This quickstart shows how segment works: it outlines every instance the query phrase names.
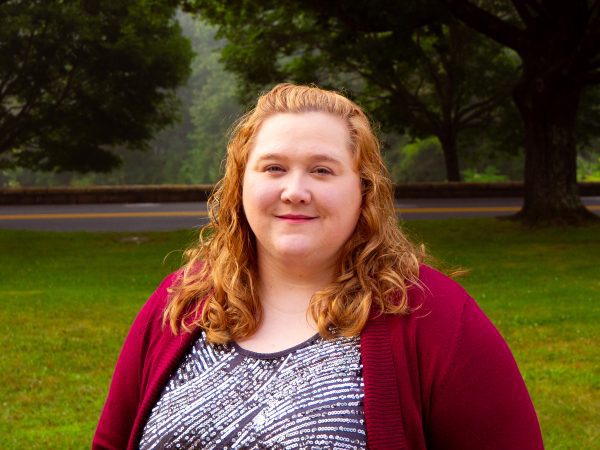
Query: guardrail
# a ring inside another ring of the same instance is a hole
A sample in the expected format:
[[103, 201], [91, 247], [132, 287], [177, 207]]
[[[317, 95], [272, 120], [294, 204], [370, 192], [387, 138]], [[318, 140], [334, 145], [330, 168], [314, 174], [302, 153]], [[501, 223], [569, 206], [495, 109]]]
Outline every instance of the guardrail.
[[[0, 205], [51, 204], [86, 204], [109, 203], [161, 203], [206, 201], [213, 189], [213, 185], [138, 185], [116, 186], [66, 187], [58, 187], [0, 188]], [[523, 197], [523, 186], [522, 182], [496, 183], [471, 183], [443, 182], [441, 183], [403, 183], [395, 186], [395, 198], [481, 198], [504, 197]], [[595, 182], [579, 183], [579, 191], [581, 196], [600, 196], [600, 182]]]

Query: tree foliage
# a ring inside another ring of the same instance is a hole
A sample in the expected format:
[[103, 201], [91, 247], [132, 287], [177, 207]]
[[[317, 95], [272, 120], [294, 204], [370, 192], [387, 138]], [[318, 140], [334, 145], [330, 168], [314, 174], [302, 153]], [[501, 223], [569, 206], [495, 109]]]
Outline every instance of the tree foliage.
[[173, 122], [177, 115], [173, 89], [187, 80], [192, 54], [189, 43], [181, 34], [180, 28], [174, 17], [177, 2], [165, 0], [48, 1], [40, 0], [9, 0], [0, 2], [0, 167], [25, 167], [36, 170], [51, 170], [105, 171], [119, 164], [119, 158], [112, 149], [117, 147], [144, 148], [157, 130]]
[[182, 33], [190, 42], [195, 56], [191, 65], [191, 73], [186, 84], [177, 88], [175, 93], [179, 108], [179, 120], [159, 131], [148, 144], [145, 152], [121, 147], [114, 149], [122, 161], [121, 165], [107, 173], [91, 172], [85, 174], [72, 172], [41, 172], [18, 168], [0, 170], [0, 186], [51, 186], [62, 185], [85, 186], [89, 185], [189, 183], [214, 183], [220, 178], [221, 162], [225, 153], [229, 129], [234, 120], [241, 115], [243, 109], [236, 97], [236, 80], [232, 74], [225, 71], [219, 59], [219, 51], [223, 43], [215, 38], [216, 29], [201, 20], [194, 20], [189, 14], [177, 13], [177, 19], [182, 29]]
[[[455, 178], [458, 164], [454, 156], [458, 133], [465, 129], [464, 117], [485, 118], [493, 109], [469, 110], [475, 105], [494, 103], [491, 91], [506, 92], [505, 77], [488, 78], [503, 66], [492, 55], [507, 56], [520, 66], [520, 74], [512, 83], [512, 96], [518, 109], [524, 133], [525, 163], [524, 173], [525, 193], [524, 206], [518, 217], [529, 223], [575, 223], [595, 217], [584, 208], [577, 194], [576, 173], [576, 119], [585, 87], [600, 83], [600, 0], [574, 0], [569, 2], [554, 0], [432, 0], [397, 2], [372, 1], [324, 2], [313, 0], [281, 2], [270, 0], [187, 0], [187, 7], [199, 11], [220, 27], [220, 33], [231, 41], [222, 54], [228, 68], [238, 73], [247, 86], [287, 79], [302, 81], [334, 81], [337, 86], [344, 85], [385, 123], [402, 123], [414, 132], [425, 127], [440, 140], [444, 150], [449, 179]], [[475, 39], [476, 46], [461, 54], [467, 43], [453, 38], [453, 30], [461, 29], [450, 16], [491, 39], [487, 42]], [[477, 49], [494, 48], [477, 60]]]
[[489, 124], [494, 118], [493, 113], [498, 105], [509, 100], [510, 89], [517, 72], [517, 58], [491, 41], [482, 40], [477, 34], [449, 17], [439, 8], [423, 8], [419, 2], [346, 2], [339, 4], [310, 1], [277, 2], [273, 1], [233, 1], [198, 0], [188, 2], [188, 6], [219, 27], [219, 34], [228, 40], [221, 53], [226, 67], [242, 80], [241, 91], [247, 99], [268, 85], [285, 80], [343, 88], [369, 110], [389, 131], [407, 132], [416, 137], [436, 136], [442, 144], [448, 180], [459, 180], [458, 137], [464, 130]]
[[225, 156], [229, 129], [237, 118], [244, 112], [237, 96], [237, 81], [233, 74], [226, 72], [220, 61], [220, 50], [224, 44], [221, 40], [215, 39], [216, 29], [203, 21], [196, 21], [194, 49], [199, 53], [192, 66], [192, 80], [191, 101], [189, 113], [194, 127], [190, 134], [190, 147], [187, 158], [182, 167], [181, 177], [183, 181], [197, 183], [215, 183], [221, 176], [221, 164]]
[[497, 9], [498, 2], [490, 0], [444, 0], [452, 14], [469, 26], [501, 44], [514, 50], [520, 57], [523, 69], [520, 78], [513, 89], [513, 96], [520, 113], [525, 132], [525, 168], [524, 172], [525, 190], [524, 206], [518, 217], [529, 223], [550, 223], [569, 224], [598, 218], [584, 208], [577, 194], [577, 152], [576, 121], [586, 87], [600, 84], [600, 0], [514, 0], [500, 3], [506, 8], [503, 12]]

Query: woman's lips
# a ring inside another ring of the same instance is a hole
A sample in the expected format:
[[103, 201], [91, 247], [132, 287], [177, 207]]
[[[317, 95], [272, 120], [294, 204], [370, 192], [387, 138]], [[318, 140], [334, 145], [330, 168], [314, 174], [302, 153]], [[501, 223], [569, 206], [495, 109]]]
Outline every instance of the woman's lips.
[[312, 216], [303, 215], [295, 214], [285, 214], [283, 215], [278, 215], [276, 216], [277, 218], [293, 222], [304, 222], [316, 219], [316, 217]]

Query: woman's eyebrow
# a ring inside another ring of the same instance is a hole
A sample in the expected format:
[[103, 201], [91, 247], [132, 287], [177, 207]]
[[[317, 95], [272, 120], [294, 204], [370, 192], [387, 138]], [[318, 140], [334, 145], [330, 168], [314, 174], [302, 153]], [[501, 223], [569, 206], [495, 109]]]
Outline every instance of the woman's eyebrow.
[[284, 157], [280, 154], [276, 153], [266, 153], [259, 156], [256, 161], [259, 162], [266, 160], [281, 159]]
[[[321, 161], [330, 162], [338, 164], [342, 164], [340, 160], [328, 154], [322, 153], [314, 153], [312, 154], [308, 154], [307, 157], [310, 161]], [[278, 153], [266, 153], [259, 156], [256, 161], [259, 162], [266, 160], [285, 160], [290, 158], [284, 154]]]
[[332, 156], [328, 154], [324, 154], [319, 153], [310, 155], [310, 159], [316, 161], [321, 161], [330, 162], [338, 164], [342, 164], [342, 163], [339, 159]]

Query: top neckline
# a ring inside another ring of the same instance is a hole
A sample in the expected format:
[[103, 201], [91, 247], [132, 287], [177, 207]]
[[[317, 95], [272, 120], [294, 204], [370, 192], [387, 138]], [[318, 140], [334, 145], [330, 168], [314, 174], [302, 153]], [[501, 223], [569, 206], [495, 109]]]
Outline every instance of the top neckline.
[[264, 353], [256, 352], [242, 348], [236, 341], [232, 341], [232, 345], [238, 353], [251, 358], [265, 360], [274, 359], [289, 355], [295, 351], [308, 346], [317, 341], [320, 336], [318, 332], [316, 334], [304, 341], [294, 346], [280, 351], [269, 353]]

